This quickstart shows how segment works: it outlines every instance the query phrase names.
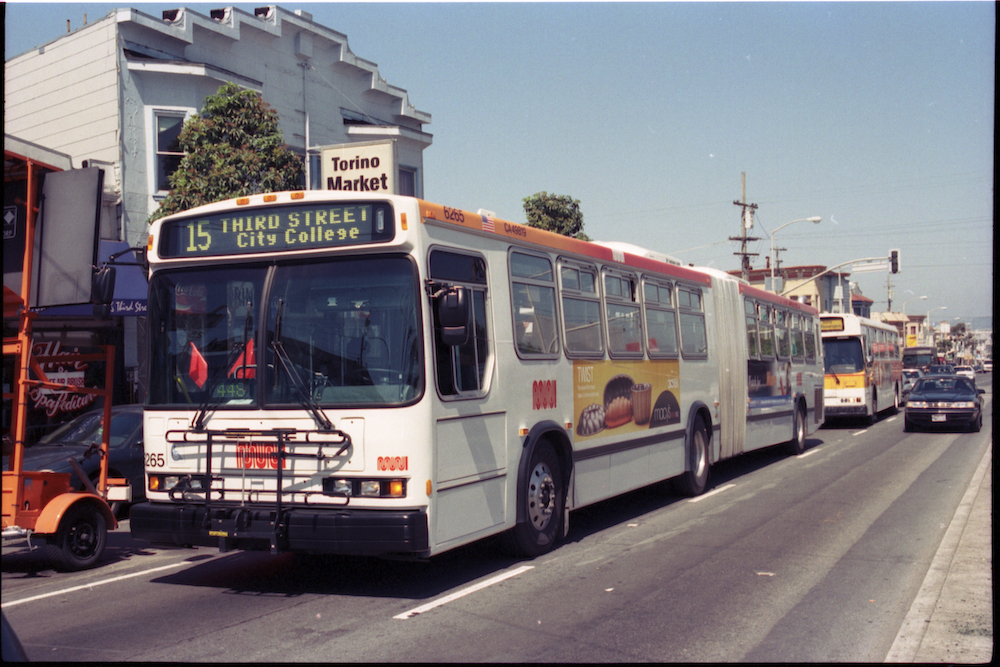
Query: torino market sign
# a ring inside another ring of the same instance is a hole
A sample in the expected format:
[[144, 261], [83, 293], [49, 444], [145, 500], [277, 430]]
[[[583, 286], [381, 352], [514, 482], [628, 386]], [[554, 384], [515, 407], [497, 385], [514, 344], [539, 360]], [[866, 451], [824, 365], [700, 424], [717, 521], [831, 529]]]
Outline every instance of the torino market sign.
[[382, 141], [360, 142], [326, 147], [321, 150], [322, 178], [325, 190], [359, 192], [376, 192], [390, 194], [397, 194], [397, 168], [398, 162], [395, 140]]

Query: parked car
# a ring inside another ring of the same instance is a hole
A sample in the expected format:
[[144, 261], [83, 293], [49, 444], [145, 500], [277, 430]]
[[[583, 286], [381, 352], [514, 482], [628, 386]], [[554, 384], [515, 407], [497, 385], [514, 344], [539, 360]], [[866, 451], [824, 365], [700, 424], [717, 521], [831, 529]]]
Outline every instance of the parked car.
[[938, 364], [929, 366], [925, 375], [955, 375], [955, 366]]
[[[64, 424], [45, 436], [37, 443], [25, 449], [23, 469], [29, 471], [71, 472], [71, 483], [74, 489], [84, 489], [84, 485], [67, 460], [73, 457], [96, 486], [100, 471], [100, 457], [90, 448], [93, 443], [100, 447], [102, 436], [103, 407], [86, 413]], [[111, 430], [109, 448], [109, 478], [127, 478], [132, 488], [132, 501], [137, 502], [145, 499], [145, 482], [142, 428], [142, 406], [138, 405], [112, 406]], [[119, 518], [125, 515], [127, 504], [123, 502], [111, 502], [111, 508]], [[9, 469], [5, 456], [4, 469]]]
[[971, 366], [965, 365], [955, 366], [955, 373], [960, 376], [966, 377], [975, 381], [975, 370]]
[[905, 369], [902, 371], [903, 383], [901, 391], [901, 402], [904, 406], [913, 387], [920, 378], [923, 377], [923, 373], [918, 369]]
[[983, 366], [984, 372], [992, 372], [993, 368], [992, 359], [987, 359], [983, 362]]
[[920, 379], [911, 391], [904, 413], [904, 431], [911, 431], [931, 427], [964, 427], [974, 432], [978, 432], [982, 425], [983, 389], [977, 389], [976, 384], [963, 376], [954, 375], [950, 376], [929, 376]]

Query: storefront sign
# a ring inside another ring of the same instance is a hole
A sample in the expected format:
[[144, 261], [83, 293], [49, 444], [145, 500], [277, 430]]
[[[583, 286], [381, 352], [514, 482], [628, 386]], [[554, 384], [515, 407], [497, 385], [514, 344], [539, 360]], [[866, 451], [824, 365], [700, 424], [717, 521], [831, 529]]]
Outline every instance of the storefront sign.
[[322, 180], [325, 190], [397, 194], [397, 158], [395, 141], [360, 142], [326, 147], [321, 150]]

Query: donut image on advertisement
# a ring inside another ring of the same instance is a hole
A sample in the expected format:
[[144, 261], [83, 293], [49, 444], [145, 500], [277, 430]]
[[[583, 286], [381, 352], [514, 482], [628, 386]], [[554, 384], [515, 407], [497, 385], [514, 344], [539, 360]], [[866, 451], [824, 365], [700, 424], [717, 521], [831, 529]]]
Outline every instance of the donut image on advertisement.
[[653, 406], [650, 421], [650, 428], [654, 428], [664, 426], [680, 423], [680, 419], [681, 415], [678, 401], [672, 392], [668, 390], [661, 393]]
[[634, 381], [629, 375], [621, 374], [611, 378], [605, 387], [604, 395], [605, 423], [606, 428], [615, 428], [631, 421], [633, 416], [632, 403], [632, 388]]
[[604, 407], [595, 403], [584, 408], [580, 415], [576, 429], [577, 435], [584, 436], [588, 436], [593, 435], [601, 431], [605, 428], [605, 412]]

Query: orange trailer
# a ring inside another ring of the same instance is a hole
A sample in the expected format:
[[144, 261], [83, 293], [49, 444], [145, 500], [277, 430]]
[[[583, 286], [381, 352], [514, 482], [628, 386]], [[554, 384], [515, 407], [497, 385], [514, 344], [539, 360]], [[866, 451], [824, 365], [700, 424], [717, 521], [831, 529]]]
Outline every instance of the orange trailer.
[[39, 184], [43, 173], [62, 170], [37, 160], [5, 151], [5, 179], [25, 180], [25, 247], [20, 295], [4, 287], [4, 320], [18, 319], [17, 337], [4, 337], [2, 354], [16, 356], [15, 391], [3, 397], [13, 400], [10, 437], [4, 445], [5, 455], [9, 444], [9, 469], [2, 472], [2, 533], [4, 545], [24, 543], [30, 551], [43, 547], [57, 569], [76, 570], [91, 567], [101, 558], [107, 541], [107, 530], [117, 528], [117, 522], [108, 504], [108, 500], [128, 500], [131, 490], [126, 480], [108, 479], [108, 458], [110, 429], [106, 427], [102, 431], [100, 476], [96, 488], [78, 466], [74, 465], [87, 490], [82, 492], [72, 491], [70, 473], [23, 471], [28, 391], [31, 386], [104, 396], [104, 423], [110, 425], [114, 360], [114, 346], [102, 346], [102, 354], [61, 355], [60, 361], [106, 361], [106, 375], [103, 389], [70, 386], [49, 381], [42, 369], [49, 358], [31, 355], [31, 330], [35, 314], [28, 308]]

